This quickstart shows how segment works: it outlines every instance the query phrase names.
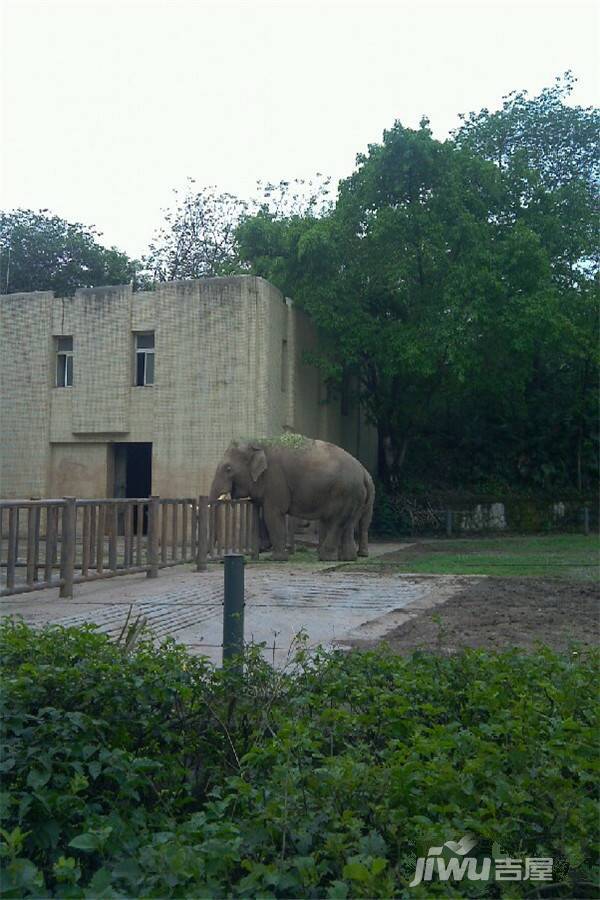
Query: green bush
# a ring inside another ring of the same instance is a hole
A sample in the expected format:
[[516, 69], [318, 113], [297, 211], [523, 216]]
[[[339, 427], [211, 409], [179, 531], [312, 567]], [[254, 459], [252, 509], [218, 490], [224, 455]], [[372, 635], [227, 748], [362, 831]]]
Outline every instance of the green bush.
[[89, 628], [32, 630], [17, 622], [0, 628], [3, 687], [2, 893], [7, 897], [390, 897], [536, 895], [536, 883], [436, 882], [410, 890], [416, 859], [429, 847], [471, 832], [479, 839], [478, 852], [489, 855], [493, 847], [512, 857], [551, 856], [555, 859], [553, 897], [589, 896], [597, 877], [592, 861], [597, 839], [595, 712], [598, 656], [467, 652], [448, 659], [420, 653], [406, 660], [388, 652], [309, 654], [300, 647], [290, 674], [275, 673], [252, 647], [247, 654], [245, 675], [215, 669], [170, 641], [157, 648], [146, 641], [130, 652]]
[[385, 538], [395, 537], [410, 530], [410, 524], [408, 520], [402, 513], [402, 502], [400, 496], [393, 495], [388, 492], [381, 482], [375, 482], [375, 497], [371, 530], [374, 535]]

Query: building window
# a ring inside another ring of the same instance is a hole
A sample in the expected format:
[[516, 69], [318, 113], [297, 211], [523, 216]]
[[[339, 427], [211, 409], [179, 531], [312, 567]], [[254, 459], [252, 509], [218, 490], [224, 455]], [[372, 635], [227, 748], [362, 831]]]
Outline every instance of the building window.
[[61, 336], [56, 338], [56, 387], [65, 387], [72, 386], [73, 382], [73, 336]]
[[139, 333], [135, 335], [135, 386], [148, 386], [154, 384], [154, 332], [148, 333]]

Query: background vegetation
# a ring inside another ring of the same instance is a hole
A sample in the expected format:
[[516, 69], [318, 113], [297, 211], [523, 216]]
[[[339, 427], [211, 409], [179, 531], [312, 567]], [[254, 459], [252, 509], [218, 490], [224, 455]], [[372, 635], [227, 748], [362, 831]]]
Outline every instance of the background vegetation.
[[337, 203], [326, 215], [279, 218], [266, 209], [245, 220], [238, 231], [240, 256], [305, 308], [327, 338], [321, 355], [315, 360], [334, 386], [353, 390], [379, 434], [378, 477], [386, 490], [449, 487], [487, 491], [563, 489], [589, 490], [593, 482], [597, 451], [596, 406], [598, 280], [597, 257], [598, 114], [565, 103], [572, 86], [568, 77], [533, 99], [522, 93], [510, 95], [499, 112], [470, 114], [450, 141], [435, 141], [424, 118], [417, 132], [396, 123], [379, 143], [357, 158], [357, 170], [340, 184]]
[[391, 560], [389, 556], [375, 557], [344, 565], [345, 569], [359, 568], [374, 571], [392, 569], [397, 572], [507, 576], [535, 576], [539, 578], [571, 579], [596, 582], [600, 580], [600, 568], [598, 559], [597, 542], [588, 536], [560, 534], [540, 536], [505, 536], [500, 537], [430, 540], [425, 544], [419, 543], [409, 544]]
[[177, 196], [142, 263], [98, 246], [94, 232], [45, 214], [20, 211], [0, 216], [0, 291], [52, 289], [65, 294], [82, 285], [128, 281], [146, 287], [154, 281], [250, 272], [266, 277], [304, 308], [322, 333], [322, 352], [310, 360], [322, 370], [332, 397], [360, 405], [378, 432], [378, 494], [394, 499], [401, 491], [418, 497], [447, 489], [502, 497], [508, 493], [591, 496], [597, 484], [598, 264], [599, 111], [569, 104], [574, 79], [568, 73], [534, 98], [521, 91], [507, 96], [498, 112], [483, 110], [463, 116], [461, 126], [447, 141], [434, 140], [426, 118], [415, 131], [396, 123], [358, 159], [355, 172], [339, 183], [336, 197], [327, 178], [259, 185], [256, 197], [245, 200], [190, 182], [184, 196]]
[[[407, 660], [385, 652], [310, 655], [299, 644], [294, 674], [276, 673], [251, 649], [245, 676], [213, 668], [171, 642], [157, 649], [147, 642], [130, 652], [89, 628], [29, 630], [25, 625], [6, 623], [0, 627], [3, 741], [0, 848], [3, 897], [362, 897], [499, 896], [497, 882], [461, 882], [460, 891], [439, 882], [409, 890], [417, 859], [431, 847], [471, 832], [478, 838], [476, 856], [554, 857], [552, 897], [590, 896], [597, 879], [595, 856], [598, 834], [596, 761], [598, 656], [472, 652], [446, 658], [418, 654]], [[507, 896], [538, 896], [539, 883], [523, 881], [502, 886]]]
[[37, 212], [23, 209], [9, 212], [0, 212], [0, 293], [8, 293], [53, 290], [57, 296], [70, 296], [77, 288], [128, 283], [137, 279], [139, 264], [114, 247], [107, 249], [99, 243], [99, 234], [93, 226], [86, 227], [78, 223], [70, 223], [44, 210]]

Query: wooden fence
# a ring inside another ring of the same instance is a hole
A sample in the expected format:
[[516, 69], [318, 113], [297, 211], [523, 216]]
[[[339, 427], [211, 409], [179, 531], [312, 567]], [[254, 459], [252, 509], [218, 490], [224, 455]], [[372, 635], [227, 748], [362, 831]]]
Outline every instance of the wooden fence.
[[58, 586], [61, 597], [72, 597], [74, 584], [146, 571], [148, 577], [157, 577], [159, 569], [186, 563], [195, 563], [198, 572], [205, 570], [208, 562], [220, 560], [227, 553], [243, 553], [257, 559], [259, 550], [259, 509], [249, 500], [218, 501], [210, 504], [207, 497], [192, 498], [82, 499], [67, 497], [58, 499], [0, 501], [0, 597]]

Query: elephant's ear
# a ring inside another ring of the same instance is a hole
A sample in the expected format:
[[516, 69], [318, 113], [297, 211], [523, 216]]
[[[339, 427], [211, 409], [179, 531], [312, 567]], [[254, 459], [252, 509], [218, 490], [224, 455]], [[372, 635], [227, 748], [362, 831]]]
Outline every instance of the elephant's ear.
[[264, 449], [260, 448], [255, 448], [251, 458], [250, 467], [250, 472], [253, 482], [256, 482], [267, 468], [267, 458]]

